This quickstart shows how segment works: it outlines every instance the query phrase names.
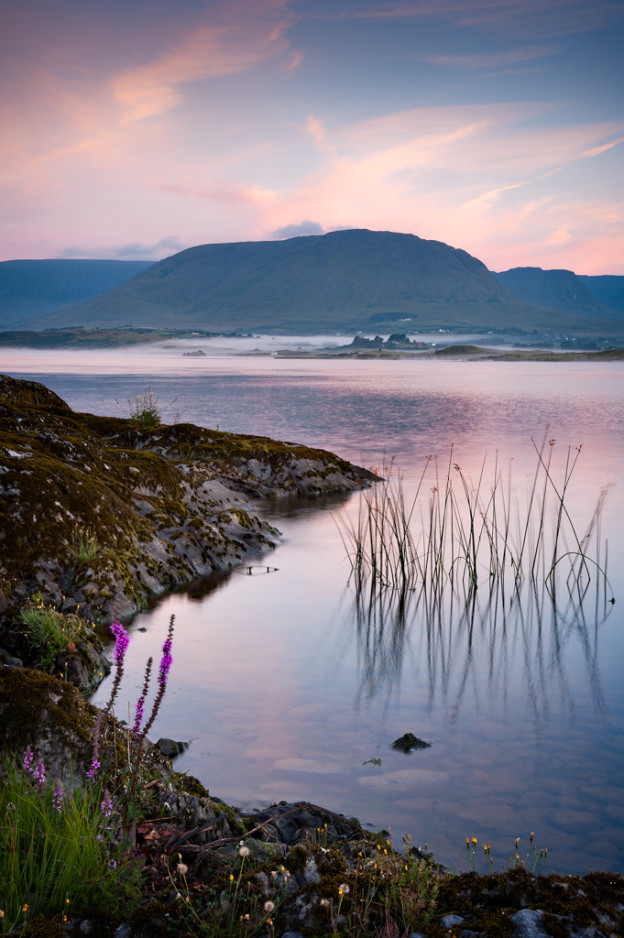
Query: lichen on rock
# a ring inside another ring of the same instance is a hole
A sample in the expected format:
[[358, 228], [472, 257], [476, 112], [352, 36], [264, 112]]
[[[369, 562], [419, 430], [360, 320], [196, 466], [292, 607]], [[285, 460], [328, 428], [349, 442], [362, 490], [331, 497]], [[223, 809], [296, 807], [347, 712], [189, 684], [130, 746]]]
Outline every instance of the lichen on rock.
[[[36, 592], [58, 609], [75, 611], [96, 623], [108, 624], [115, 613], [128, 618], [164, 592], [210, 573], [229, 570], [250, 554], [259, 554], [275, 546], [280, 533], [258, 514], [258, 499], [317, 495], [329, 492], [349, 492], [369, 483], [375, 476], [327, 452], [267, 438], [226, 433], [183, 424], [142, 427], [133, 420], [73, 412], [64, 401], [41, 384], [0, 376], [0, 585], [0, 627]], [[0, 643], [7, 643], [0, 630]]]

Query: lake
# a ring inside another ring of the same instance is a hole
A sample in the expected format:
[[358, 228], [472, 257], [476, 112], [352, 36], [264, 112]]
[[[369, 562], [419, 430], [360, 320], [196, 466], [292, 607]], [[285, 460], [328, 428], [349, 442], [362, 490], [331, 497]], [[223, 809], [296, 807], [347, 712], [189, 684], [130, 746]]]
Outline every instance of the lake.
[[[337, 519], [356, 518], [362, 496], [266, 506], [264, 513], [284, 534], [279, 548], [228, 578], [166, 597], [157, 607], [134, 618], [120, 717], [137, 700], [147, 656], [159, 654], [170, 615], [177, 616], [170, 687], [152, 734], [191, 741], [175, 766], [199, 777], [212, 794], [247, 809], [284, 800], [309, 800], [358, 819], [371, 829], [390, 829], [397, 844], [406, 833], [452, 868], [466, 868], [466, 836], [490, 843], [497, 868], [513, 853], [516, 836], [523, 856], [532, 830], [538, 847], [548, 846], [548, 868], [565, 872], [607, 869], [624, 874], [624, 718], [622, 578], [624, 551], [624, 364], [491, 362], [295, 360], [228, 356], [206, 343], [207, 357], [183, 357], [181, 346], [99, 352], [0, 350], [0, 371], [43, 382], [76, 409], [126, 416], [133, 398], [150, 388], [158, 397], [165, 421], [182, 420], [228, 431], [260, 434], [326, 448], [366, 467], [399, 466], [409, 500], [431, 456], [414, 519], [421, 526], [449, 465], [459, 504], [463, 496], [461, 477], [476, 485], [483, 468], [482, 494], [488, 496], [496, 463], [505, 505], [522, 516], [530, 499], [541, 441], [554, 484], [560, 486], [568, 457], [577, 459], [564, 503], [582, 538], [603, 491], [607, 499], [587, 554], [608, 568], [609, 585], [594, 567], [586, 594], [561, 582], [555, 598], [542, 586], [514, 591], [509, 580], [494, 598], [482, 569], [477, 589], [467, 597], [447, 590], [433, 602], [412, 592], [402, 608], [390, 591], [357, 594]], [[393, 750], [391, 742], [408, 731], [429, 742], [431, 747], [408, 753]], [[539, 535], [538, 516], [527, 528], [531, 544]], [[560, 555], [576, 550], [568, 530]], [[105, 682], [93, 700], [103, 703], [110, 688]], [[552, 527], [556, 498], [545, 520]], [[262, 563], [278, 569], [264, 574]]]

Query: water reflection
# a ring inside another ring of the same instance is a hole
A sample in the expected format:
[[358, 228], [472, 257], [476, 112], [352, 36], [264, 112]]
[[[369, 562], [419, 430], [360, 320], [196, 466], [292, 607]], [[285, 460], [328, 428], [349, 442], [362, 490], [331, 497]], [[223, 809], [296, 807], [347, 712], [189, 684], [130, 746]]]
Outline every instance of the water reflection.
[[[555, 870], [579, 873], [591, 868], [624, 870], [622, 786], [624, 759], [624, 700], [621, 676], [624, 636], [622, 613], [595, 585], [570, 595], [562, 575], [554, 597], [524, 586], [512, 602], [514, 579], [507, 573], [502, 594], [489, 593], [488, 564], [479, 564], [479, 589], [427, 600], [417, 594], [344, 590], [349, 565], [333, 517], [338, 511], [357, 511], [360, 495], [346, 501], [278, 504], [264, 515], [285, 533], [281, 547], [265, 559], [279, 568], [277, 576], [231, 576], [206, 595], [204, 587], [167, 598], [137, 621], [125, 669], [132, 706], [141, 689], [146, 657], [157, 653], [171, 612], [179, 623], [169, 695], [157, 734], [195, 741], [176, 766], [197, 776], [228, 802], [249, 805], [305, 798], [430, 842], [439, 860], [458, 869], [465, 858], [465, 836], [475, 833], [502, 847], [510, 838], [534, 830], [549, 848]], [[76, 409], [119, 414], [115, 401], [132, 399], [149, 385], [164, 403], [176, 398], [184, 419], [206, 426], [266, 435], [323, 447], [368, 467], [395, 456], [411, 486], [428, 454], [452, 452], [463, 472], [478, 478], [484, 453], [500, 452], [501, 468], [511, 459], [518, 484], [534, 476], [534, 454], [529, 441], [550, 424], [553, 438], [584, 446], [568, 508], [575, 518], [590, 518], [597, 493], [615, 481], [598, 542], [607, 539], [615, 581], [624, 556], [624, 491], [619, 483], [624, 455], [623, 363], [494, 363], [293, 361], [268, 359], [146, 358], [134, 367], [113, 352], [105, 369], [81, 354], [68, 363], [17, 365], [12, 352], [11, 367], [49, 385]], [[388, 743], [409, 730], [434, 743], [419, 759], [393, 751]], [[534, 569], [532, 547], [527, 575]], [[366, 762], [381, 756], [382, 766]]]
[[[595, 714], [604, 714], [605, 704], [598, 663], [598, 632], [614, 608], [600, 577], [594, 580], [594, 589], [581, 594], [570, 587], [565, 598], [532, 580], [509, 597], [499, 589], [486, 591], [475, 588], [462, 595], [453, 589], [430, 598], [424, 590], [397, 591], [380, 589], [373, 581], [352, 590], [351, 621], [356, 637], [359, 677], [357, 704], [385, 695], [388, 702], [399, 690], [403, 679], [419, 679], [427, 682], [429, 710], [440, 701], [454, 723], [468, 694], [479, 707], [495, 705], [507, 709], [509, 698], [518, 684], [522, 687], [537, 734], [556, 697], [572, 718], [575, 708], [573, 688], [578, 684], [578, 676], [570, 673], [581, 659]], [[411, 662], [412, 670], [405, 676], [407, 662]]]

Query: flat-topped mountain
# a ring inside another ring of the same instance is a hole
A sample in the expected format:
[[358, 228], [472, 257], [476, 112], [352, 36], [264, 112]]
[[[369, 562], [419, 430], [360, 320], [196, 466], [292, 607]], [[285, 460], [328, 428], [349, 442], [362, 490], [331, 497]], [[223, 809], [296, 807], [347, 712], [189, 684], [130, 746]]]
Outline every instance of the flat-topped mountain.
[[[546, 328], [544, 311], [518, 299], [478, 260], [464, 251], [412, 235], [356, 229], [278, 241], [213, 244], [191, 248], [158, 262], [111, 292], [55, 314], [47, 320], [47, 326], [131, 324], [136, 327], [194, 328], [212, 331], [309, 332], [361, 329], [422, 330], [433, 328], [528, 331]], [[550, 330], [582, 333], [587, 325], [584, 317], [552, 312], [547, 316]], [[622, 326], [607, 319], [592, 326], [610, 334]]]
[[[212, 244], [193, 247], [146, 267], [106, 292], [91, 290], [91, 295], [76, 303], [85, 284], [72, 286], [71, 305], [58, 307], [58, 299], [69, 292], [68, 281], [54, 298], [48, 290], [45, 302], [55, 301], [57, 308], [20, 323], [22, 328], [55, 329], [69, 326], [107, 328], [130, 325], [136, 329], [164, 329], [228, 332], [318, 333], [325, 331], [411, 332], [436, 330], [552, 333], [562, 335], [599, 335], [609, 338], [624, 335], [624, 316], [602, 304], [572, 272], [523, 269], [493, 275], [481, 261], [462, 250], [409, 234], [354, 229], [279, 241]], [[32, 302], [34, 289], [29, 286], [26, 298], [2, 293], [2, 268], [9, 264], [116, 264], [123, 262], [35, 261], [0, 264], [0, 328], [15, 327], [17, 310]], [[43, 268], [37, 266], [35, 281], [40, 280]]]

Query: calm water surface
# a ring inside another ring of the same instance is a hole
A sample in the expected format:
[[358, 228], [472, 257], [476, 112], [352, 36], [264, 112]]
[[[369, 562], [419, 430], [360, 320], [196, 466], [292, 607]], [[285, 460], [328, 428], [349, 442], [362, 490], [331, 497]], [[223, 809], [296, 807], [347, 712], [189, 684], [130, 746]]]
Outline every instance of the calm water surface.
[[[511, 474], [513, 498], [524, 505], [537, 461], [531, 440], [553, 439], [553, 474], [560, 479], [568, 449], [583, 445], [566, 501], [580, 531], [586, 529], [601, 491], [609, 489], [599, 533], [601, 560], [608, 540], [608, 570], [617, 604], [605, 604], [606, 593], [590, 588], [583, 604], [561, 594], [555, 608], [544, 591], [524, 596], [522, 604], [493, 605], [483, 584], [468, 609], [448, 598], [437, 609], [413, 603], [402, 618], [390, 598], [379, 604], [357, 603], [335, 516], [357, 511], [359, 497], [270, 508], [270, 518], [283, 531], [283, 543], [267, 558], [279, 571], [270, 575], [236, 573], [207, 591], [172, 595], [133, 622], [123, 708], [135, 705], [147, 656], [159, 653], [171, 613], [177, 615], [171, 685], [152, 735], [192, 740], [176, 766], [198, 776], [214, 794], [248, 809], [281, 800], [309, 800], [352, 816], [375, 828], [391, 828], [397, 842], [405, 832], [452, 867], [466, 866], [465, 837], [489, 841], [497, 863], [511, 854], [516, 835], [526, 848], [531, 830], [539, 846], [548, 845], [550, 869], [574, 872], [603, 867], [624, 873], [624, 725], [622, 580], [624, 499], [621, 475], [624, 464], [624, 366], [619, 363], [464, 363], [417, 361], [303, 361], [229, 357], [183, 358], [179, 349], [153, 349], [146, 353], [2, 352], [1, 371], [44, 382], [78, 410], [127, 415], [129, 401], [149, 387], [158, 395], [165, 416], [232, 431], [257, 433], [324, 447], [363, 465], [378, 466], [394, 457], [411, 493], [429, 455], [455, 462], [475, 480], [486, 456]], [[431, 748], [406, 755], [391, 749], [392, 740], [408, 731], [431, 742]], [[94, 699], [101, 703], [109, 693], [105, 684]]]

